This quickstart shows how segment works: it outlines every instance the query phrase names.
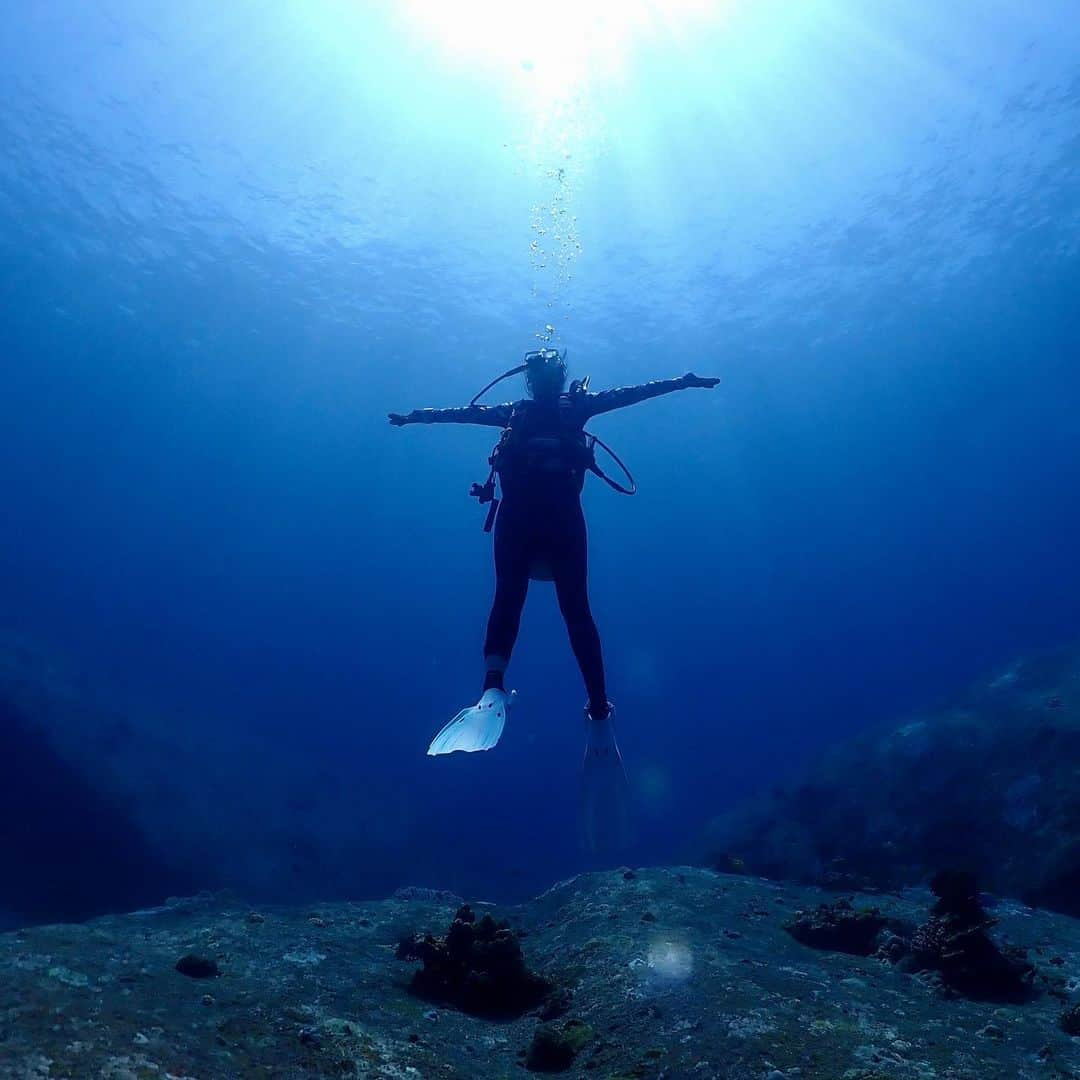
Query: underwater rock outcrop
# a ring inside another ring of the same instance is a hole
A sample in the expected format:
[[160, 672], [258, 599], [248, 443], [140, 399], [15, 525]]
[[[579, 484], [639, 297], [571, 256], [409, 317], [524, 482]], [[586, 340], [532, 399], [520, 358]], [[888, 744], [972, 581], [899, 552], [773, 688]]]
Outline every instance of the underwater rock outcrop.
[[939, 870], [952, 866], [973, 872], [988, 891], [1080, 916], [1080, 648], [1022, 660], [975, 687], [952, 706], [919, 716], [892, 730], [858, 739], [823, 756], [802, 779], [789, 783], [714, 820], [701, 850], [709, 865], [840, 890], [892, 889], [929, 880]]
[[[18, 872], [0, 872], [0, 927], [47, 921], [74, 920], [155, 903], [162, 897], [229, 885], [269, 900], [297, 902], [315, 895], [368, 895], [391, 891], [401, 878], [403, 814], [390, 810], [395, 798], [391, 779], [370, 778], [362, 800], [318, 752], [284, 738], [271, 747], [241, 724], [220, 726], [211, 701], [195, 716], [175, 716], [170, 702], [136, 709], [95, 684], [94, 673], [69, 670], [45, 651], [0, 632], [0, 821], [20, 823], [0, 836], [0, 853]], [[358, 815], [368, 820], [364, 830], [353, 827]], [[403, 791], [396, 806], [403, 807], [409, 797]]]
[[409, 990], [416, 996], [433, 1003], [451, 1005], [470, 1015], [502, 1019], [520, 1016], [531, 1009], [538, 1008], [555, 988], [552, 983], [527, 969], [518, 938], [506, 922], [497, 922], [489, 912], [479, 919], [467, 904], [457, 910], [445, 937], [437, 938], [430, 934], [416, 935], [401, 942], [396, 953], [398, 960], [421, 960], [424, 966], [414, 974]]
[[192, 890], [190, 877], [172, 867], [152, 846], [127, 803], [79, 769], [56, 747], [45, 729], [25, 707], [6, 692], [0, 680], [0, 823], [17, 823], [17, 827], [0, 827], [0, 852], [7, 869], [0, 873], [0, 907], [9, 913], [3, 917], [8, 923], [78, 919], [101, 914], [123, 904], [131, 906], [150, 902], [165, 893]]

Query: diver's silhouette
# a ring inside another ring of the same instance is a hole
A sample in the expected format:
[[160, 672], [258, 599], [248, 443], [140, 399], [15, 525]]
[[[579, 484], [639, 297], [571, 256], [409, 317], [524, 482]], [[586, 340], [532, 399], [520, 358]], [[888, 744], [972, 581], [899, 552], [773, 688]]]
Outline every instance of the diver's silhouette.
[[[513, 696], [505, 693], [504, 676], [514, 646], [530, 580], [552, 580], [587, 692], [586, 839], [594, 846], [601, 838], [589, 835], [589, 799], [611, 805], [614, 787], [624, 788], [623, 772], [613, 730], [613, 708], [607, 697], [601, 642], [590, 608], [587, 587], [587, 533], [580, 497], [587, 472], [593, 471], [626, 495], [635, 492], [632, 477], [628, 488], [606, 476], [595, 461], [595, 446], [607, 447], [584, 429], [591, 417], [685, 388], [714, 388], [720, 380], [688, 374], [675, 378], [591, 393], [586, 380], [566, 386], [565, 354], [546, 348], [527, 353], [523, 364], [494, 379], [467, 406], [389, 414], [390, 424], [459, 423], [499, 427], [504, 432], [491, 458], [491, 472], [485, 485], [474, 485], [473, 494], [492, 506], [485, 529], [493, 527], [496, 585], [484, 648], [486, 674], [479, 703], [462, 711], [432, 740], [429, 755], [489, 749], [498, 743]], [[489, 407], [476, 401], [501, 379], [524, 371], [530, 398]], [[496, 476], [502, 493], [501, 504], [495, 497]]]

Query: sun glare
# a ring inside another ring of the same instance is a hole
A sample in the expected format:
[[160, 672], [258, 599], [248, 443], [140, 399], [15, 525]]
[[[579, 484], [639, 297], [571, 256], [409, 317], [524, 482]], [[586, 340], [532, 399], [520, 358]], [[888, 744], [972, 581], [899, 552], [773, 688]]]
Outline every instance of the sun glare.
[[647, 67], [646, 51], [663, 54], [670, 63], [697, 34], [730, 12], [738, 0], [538, 0], [397, 0], [395, 14], [408, 34], [422, 43], [425, 63], [483, 81], [483, 94], [508, 100], [529, 119], [504, 130], [513, 132], [502, 146], [511, 147], [534, 178], [529, 255], [533, 283], [532, 298], [543, 318], [536, 340], [550, 344], [573, 316], [572, 281], [580, 251], [576, 198], [583, 177], [602, 150], [612, 103], [619, 101], [635, 70]]
[[565, 96], [596, 79], [620, 74], [636, 45], [661, 32], [673, 36], [691, 32], [694, 23], [728, 6], [731, 0], [548, 0], [534, 4], [513, 0], [403, 0], [414, 27], [434, 37], [448, 53], [469, 64], [498, 71], [526, 95], [544, 103]]

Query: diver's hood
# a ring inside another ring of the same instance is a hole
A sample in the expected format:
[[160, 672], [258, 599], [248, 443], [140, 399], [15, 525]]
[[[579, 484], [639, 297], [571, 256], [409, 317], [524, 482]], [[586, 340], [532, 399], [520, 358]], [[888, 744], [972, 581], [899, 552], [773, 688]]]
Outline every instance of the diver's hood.
[[509, 369], [495, 378], [476, 394], [470, 402], [470, 406], [475, 404], [491, 389], [503, 380], [522, 373], [526, 373], [531, 387], [533, 377], [556, 368], [561, 369], [562, 377], [565, 378], [567, 350], [564, 348], [561, 353], [556, 349], [546, 347], [526, 353], [522, 364]]

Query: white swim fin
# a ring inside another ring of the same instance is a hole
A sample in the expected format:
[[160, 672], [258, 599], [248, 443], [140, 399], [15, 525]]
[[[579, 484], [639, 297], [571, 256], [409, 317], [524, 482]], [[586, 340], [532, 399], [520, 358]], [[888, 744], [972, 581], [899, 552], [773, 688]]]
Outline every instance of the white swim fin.
[[503, 732], [509, 708], [517, 697], [516, 690], [510, 693], [497, 689], [488, 689], [477, 704], [461, 711], [439, 731], [432, 741], [427, 751], [428, 756], [438, 756], [458, 751], [471, 752], [489, 750], [497, 744]]
[[624, 848], [631, 844], [633, 839], [629, 785], [615, 737], [613, 707], [603, 720], [594, 720], [586, 710], [586, 751], [583, 765], [581, 811], [582, 841], [587, 850], [594, 852]]

